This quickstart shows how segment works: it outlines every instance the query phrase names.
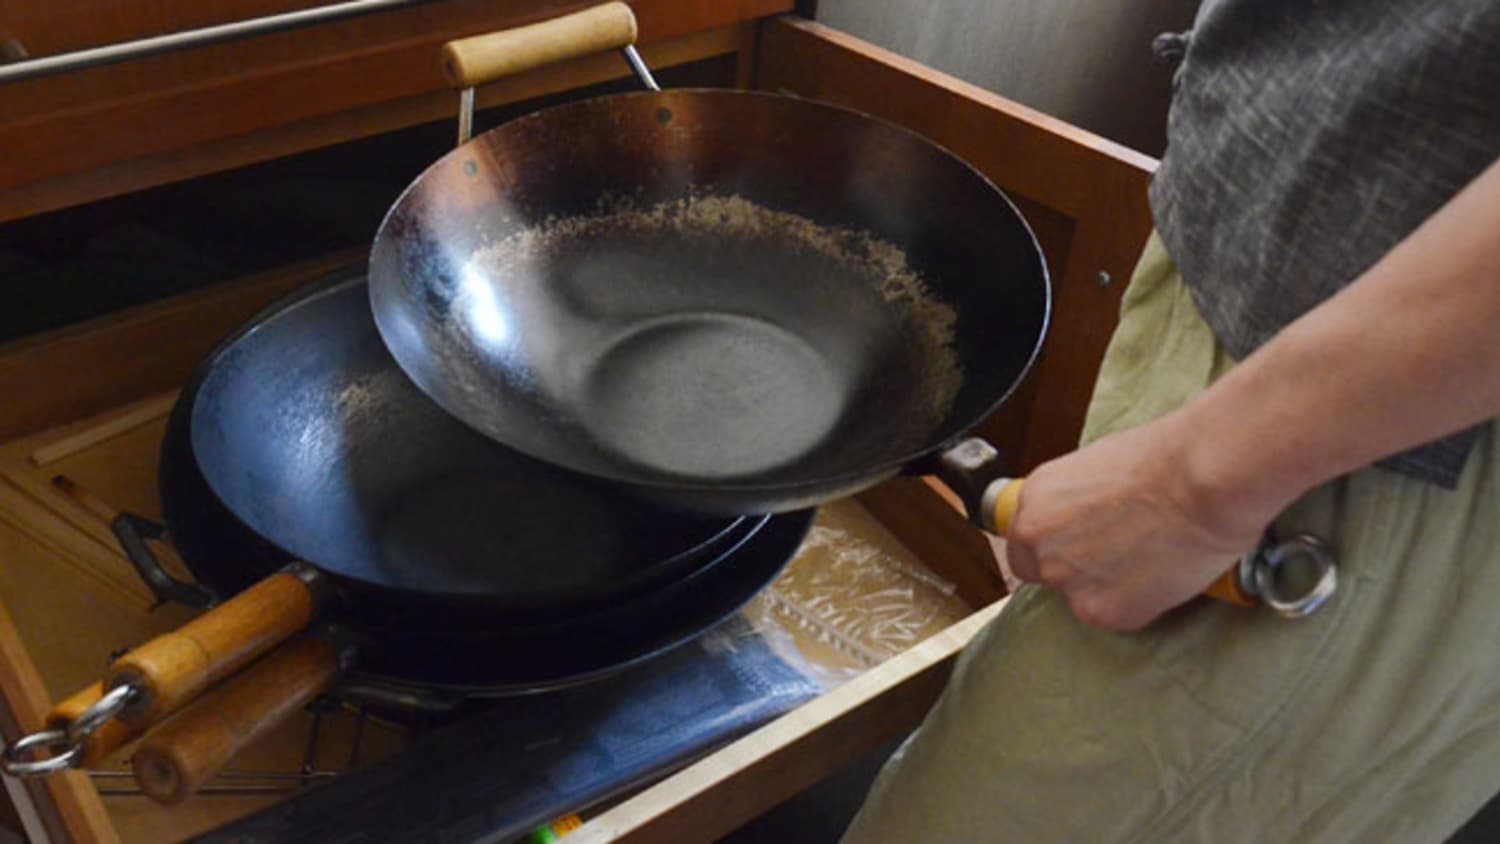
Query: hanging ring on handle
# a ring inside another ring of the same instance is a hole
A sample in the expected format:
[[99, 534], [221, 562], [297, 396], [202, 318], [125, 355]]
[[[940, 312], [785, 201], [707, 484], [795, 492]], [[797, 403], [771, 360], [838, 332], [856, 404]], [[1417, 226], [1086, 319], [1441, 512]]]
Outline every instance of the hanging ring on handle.
[[[139, 688], [124, 683], [111, 689], [81, 713], [78, 717], [64, 725], [43, 730], [33, 733], [6, 747], [0, 765], [6, 774], [18, 777], [36, 777], [75, 767], [81, 763], [86, 750], [89, 737], [107, 722], [121, 713], [139, 696]], [[34, 753], [44, 749], [50, 754], [42, 758], [31, 758]]]
[[[26, 736], [5, 748], [0, 764], [7, 775], [21, 778], [42, 776], [75, 767], [83, 754], [84, 748], [82, 742], [71, 737], [66, 729], [47, 729]], [[30, 758], [34, 752], [44, 749], [51, 755], [36, 759]]]
[[[1332, 552], [1323, 541], [1312, 535], [1301, 534], [1279, 543], [1265, 543], [1249, 560], [1249, 564], [1241, 567], [1241, 583], [1253, 594], [1258, 596], [1272, 609], [1284, 617], [1294, 619], [1310, 615], [1326, 603], [1337, 590], [1337, 564]], [[1298, 571], [1292, 569], [1299, 563], [1303, 566]]]

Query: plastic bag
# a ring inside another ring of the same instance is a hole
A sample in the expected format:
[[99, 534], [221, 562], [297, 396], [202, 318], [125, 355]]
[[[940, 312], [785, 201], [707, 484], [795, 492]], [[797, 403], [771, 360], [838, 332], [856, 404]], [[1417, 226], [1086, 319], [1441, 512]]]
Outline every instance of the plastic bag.
[[966, 616], [972, 609], [955, 594], [955, 585], [931, 572], [903, 545], [855, 502], [845, 500], [822, 508], [808, 537], [787, 570], [753, 600], [746, 610], [755, 630], [788, 662], [829, 689], [908, 649]]

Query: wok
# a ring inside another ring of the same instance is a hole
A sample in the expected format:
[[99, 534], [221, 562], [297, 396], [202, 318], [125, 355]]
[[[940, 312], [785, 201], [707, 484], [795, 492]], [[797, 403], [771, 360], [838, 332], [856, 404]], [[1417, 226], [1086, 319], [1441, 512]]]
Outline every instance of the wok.
[[[1047, 328], [1051, 304], [1047, 264], [1026, 221], [1004, 193], [965, 161], [909, 130], [821, 101], [742, 90], [650, 90], [567, 103], [523, 116], [461, 143], [418, 176], [387, 212], [372, 243], [369, 290], [379, 332], [403, 371], [440, 406], [486, 436], [546, 462], [617, 485], [645, 499], [712, 514], [784, 512], [852, 494], [901, 473], [936, 473], [958, 493], [976, 525], [1003, 536], [1019, 500], [1019, 482], [1006, 477], [996, 450], [965, 434], [1003, 403], [1035, 362]], [[649, 87], [656, 87], [632, 48], [636, 25], [627, 5], [611, 3], [553, 21], [447, 45], [449, 80], [469, 95], [479, 82], [571, 55], [620, 46]], [[1242, 605], [1264, 600], [1285, 615], [1300, 616], [1319, 607], [1334, 588], [1330, 557], [1311, 553], [1313, 574], [1290, 593], [1275, 574], [1282, 558], [1256, 552], [1234, 564], [1208, 594]]]
[[[189, 796], [240, 750], [259, 739], [314, 697], [325, 693], [397, 718], [445, 713], [469, 701], [549, 691], [597, 680], [654, 659], [701, 636], [740, 609], [781, 573], [801, 546], [815, 515], [808, 510], [772, 517], [726, 560], [621, 604], [549, 624], [481, 632], [401, 634], [398, 630], [363, 637], [350, 649], [343, 630], [317, 631], [280, 647], [188, 705], [141, 742], [130, 759], [143, 792], [160, 802], [177, 803]], [[129, 726], [119, 739], [102, 729], [89, 753], [96, 761], [146, 728]], [[73, 723], [84, 706], [74, 701], [66, 721]]]
[[[327, 694], [397, 719], [446, 713], [469, 701], [553, 690], [596, 680], [653, 659], [696, 638], [739, 609], [779, 574], [800, 546], [813, 520], [812, 510], [772, 517], [725, 559], [633, 599], [592, 612], [528, 626], [505, 625], [490, 631], [427, 632], [377, 631], [350, 641], [348, 630], [324, 628], [284, 644], [184, 707], [136, 747], [130, 759], [142, 791], [160, 803], [177, 803], [190, 796], [241, 749], [264, 736], [317, 695]], [[146, 724], [111, 722], [93, 736], [79, 765], [90, 766], [150, 726]], [[246, 528], [232, 523], [199, 522], [173, 532], [174, 537], [202, 533], [226, 537]], [[63, 703], [52, 718], [59, 723], [76, 723], [84, 707], [98, 700], [97, 686], [91, 698]], [[215, 570], [212, 556], [205, 561], [186, 560], [192, 572]]]
[[[850, 494], [938, 455], [1002, 402], [1036, 359], [1051, 304], [1047, 271], [1030, 228], [1006, 196], [967, 163], [914, 133], [846, 109], [811, 100], [742, 90], [676, 90], [618, 94], [555, 106], [490, 129], [440, 158], [411, 183], [389, 210], [376, 233], [370, 259], [370, 295], [378, 329], [401, 368], [438, 404], [485, 435], [539, 459], [626, 487], [647, 498], [718, 515], [789, 511]], [[610, 34], [621, 16], [634, 34], [628, 6], [616, 2], [566, 20]], [[453, 75], [460, 75], [474, 49], [449, 49]]]
[[[417, 632], [394, 628], [365, 633], [340, 667], [326, 639], [311, 637], [282, 646], [193, 703], [144, 740], [131, 757], [140, 784], [149, 797], [171, 804], [186, 798], [228, 759], [305, 703], [313, 693], [326, 693], [398, 719], [447, 712], [471, 700], [545, 691], [592, 681], [649, 660], [698, 636], [740, 608], [784, 569], [812, 524], [812, 510], [756, 520], [746, 539], [723, 558], [640, 596], [592, 611], [523, 625], [506, 624], [489, 630]], [[224, 507], [203, 506], [217, 502], [192, 457], [185, 414], [174, 412], [164, 437], [160, 465], [162, 508], [173, 543], [196, 580], [219, 587], [274, 571], [291, 558], [273, 550], [255, 558], [246, 572], [226, 572], [224, 549], [254, 547], [258, 537]], [[225, 732], [225, 712], [240, 723], [258, 717], [253, 730]], [[191, 406], [192, 394], [185, 390], [178, 407]], [[166, 575], [162, 572], [147, 581], [156, 589]], [[134, 527], [116, 531], [132, 539]], [[160, 568], [148, 554], [149, 567]]]
[[[614, 614], [648, 604], [663, 610], [663, 596], [681, 595], [686, 588], [714, 580], [713, 573], [733, 559], [738, 564], [772, 521], [765, 515], [741, 518], [717, 540], [716, 552], [653, 581], [651, 588], [616, 593], [609, 602], [587, 608], [516, 617], [498, 613], [477, 616], [473, 624], [454, 624], [448, 594], [433, 599], [421, 593], [354, 592], [356, 586], [344, 585], [345, 596], [325, 614], [383, 644], [362, 661], [361, 677], [395, 685], [410, 680], [446, 688], [484, 689], [513, 688], [524, 682], [556, 682], [568, 675], [566, 654], [600, 649], [586, 637], [543, 652], [488, 653], [481, 669], [468, 663], [469, 655], [439, 646], [445, 641], [498, 642], [503, 637], [555, 638], [560, 629], [574, 635]], [[221, 501], [202, 468], [204, 461], [190, 442], [209, 381], [193, 378], [183, 390], [168, 422], [158, 467], [162, 509], [169, 536], [197, 583], [207, 588], [207, 601], [188, 593], [185, 601], [199, 605], [238, 593], [297, 559], [291, 550], [270, 542]], [[252, 323], [262, 342], [285, 343], [292, 337], [275, 338], [285, 319], [312, 320], [326, 333], [345, 323], [359, 325], [355, 358], [383, 353], [372, 333], [361, 276], [336, 277], [300, 292]], [[132, 536], [134, 529], [117, 529], [143, 577], [166, 599], [176, 592], [154, 557]], [[488, 442], [439, 413], [431, 420], [404, 428], [427, 439], [431, 430], [455, 432], [482, 451], [496, 450]], [[657, 515], [631, 527], [631, 535], [663, 532], [650, 540], [663, 544], [676, 517]], [[342, 372], [348, 377], [358, 370], [346, 360], [331, 360], [325, 373]], [[419, 393], [407, 388], [402, 403], [425, 404]], [[550, 553], [544, 541], [536, 547], [535, 559], [545, 559]], [[389, 425], [402, 414], [387, 414], [378, 424]], [[220, 359], [205, 370], [216, 371], [229, 363]], [[256, 378], [254, 367], [245, 367], [243, 377]], [[723, 598], [704, 596], [710, 608]], [[504, 575], [503, 568], [475, 574]], [[632, 504], [627, 512], [640, 516], [640, 508]], [[256, 411], [274, 414], [274, 404]], [[480, 467], [494, 470], [493, 458]], [[629, 578], [630, 570], [612, 576]], [[414, 559], [426, 566], [426, 555]], [[440, 454], [434, 445], [428, 457]]]
[[[504, 449], [451, 420], [406, 383], [375, 335], [361, 278], [306, 289], [267, 311], [209, 356], [176, 403], [163, 452], [163, 511], [192, 548], [202, 520], [180, 518], [183, 511], [230, 521], [255, 534], [249, 568], [198, 559], [194, 572], [234, 597], [190, 623], [113, 661], [107, 679], [59, 705], [52, 720], [67, 725], [69, 754], [95, 760], [309, 626], [315, 617], [338, 622], [339, 632], [288, 645], [268, 670], [279, 679], [260, 689], [286, 713], [352, 665], [363, 669], [364, 686], [409, 683], [471, 693], [521, 690], [573, 681], [629, 662], [692, 634], [750, 596], [741, 590], [790, 557], [780, 544], [765, 545], [741, 573], [719, 565], [759, 532], [769, 517], [714, 519], [660, 510]], [[443, 497], [444, 484], [469, 479], [502, 484], [487, 498]], [[527, 614], [535, 595], [567, 597], [584, 585], [602, 600], [589, 607], [576, 600]], [[144, 565], [144, 544], [121, 532], [149, 583], [169, 580]], [[676, 607], [688, 590], [720, 590], [687, 611]], [[343, 553], [330, 531], [372, 556]], [[273, 715], [239, 707], [269, 725]], [[169, 584], [178, 595], [190, 593], [189, 584]], [[230, 743], [199, 743], [225, 753]], [[584, 545], [572, 535], [594, 533]], [[789, 538], [786, 526], [770, 540]], [[482, 519], [476, 527], [454, 519]], [[453, 542], [455, 532], [474, 545]]]
[[215, 498], [257, 535], [299, 560], [314, 564], [338, 591], [352, 623], [413, 628], [493, 627], [498, 620], [536, 620], [601, 606], [645, 591], [722, 555], [755, 519], [748, 517], [711, 517], [661, 508], [497, 445], [445, 414], [409, 383], [374, 332], [363, 278], [352, 277], [304, 289], [266, 311], [212, 354], [199, 370], [191, 406], [184, 406], [193, 456]]

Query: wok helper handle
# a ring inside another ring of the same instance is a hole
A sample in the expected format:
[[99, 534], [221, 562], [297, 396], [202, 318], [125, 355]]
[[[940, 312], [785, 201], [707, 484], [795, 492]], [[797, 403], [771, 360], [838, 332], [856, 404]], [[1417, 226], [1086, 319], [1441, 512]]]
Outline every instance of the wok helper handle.
[[[1007, 535], [1018, 508], [1023, 480], [1003, 478], [991, 483], [985, 490], [981, 504], [985, 529], [1002, 537]], [[1245, 607], [1257, 606], [1260, 602], [1256, 596], [1247, 591], [1242, 581], [1239, 564], [1225, 572], [1206, 589], [1204, 594], [1217, 600]]]
[[636, 20], [630, 7], [622, 2], [610, 2], [577, 12], [534, 24], [448, 42], [443, 49], [442, 67], [449, 84], [456, 89], [472, 88], [490, 81], [568, 59], [633, 45], [638, 35]]
[[224, 767], [240, 750], [267, 735], [332, 685], [342, 668], [342, 650], [337, 643], [321, 636], [308, 636], [275, 651], [193, 703], [145, 739], [130, 758], [135, 777], [143, 792], [159, 803], [172, 805], [187, 799]]

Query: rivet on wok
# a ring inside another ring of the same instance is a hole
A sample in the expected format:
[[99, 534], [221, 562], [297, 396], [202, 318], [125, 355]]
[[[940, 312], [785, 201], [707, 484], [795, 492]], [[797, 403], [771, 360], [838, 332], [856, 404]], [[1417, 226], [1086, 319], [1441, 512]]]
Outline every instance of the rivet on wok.
[[667, 108], [659, 108], [656, 114], [656, 118], [659, 123], [664, 125], [670, 122], [673, 118], [673, 114], [671, 110]]
[[466, 175], [470, 177], [476, 176], [478, 172], [478, 168], [476, 162], [471, 159], [465, 161], [463, 168]]
[[1097, 284], [1101, 287], [1108, 287], [1112, 282], [1112, 276], [1106, 271], [1100, 270], [1096, 277]]

